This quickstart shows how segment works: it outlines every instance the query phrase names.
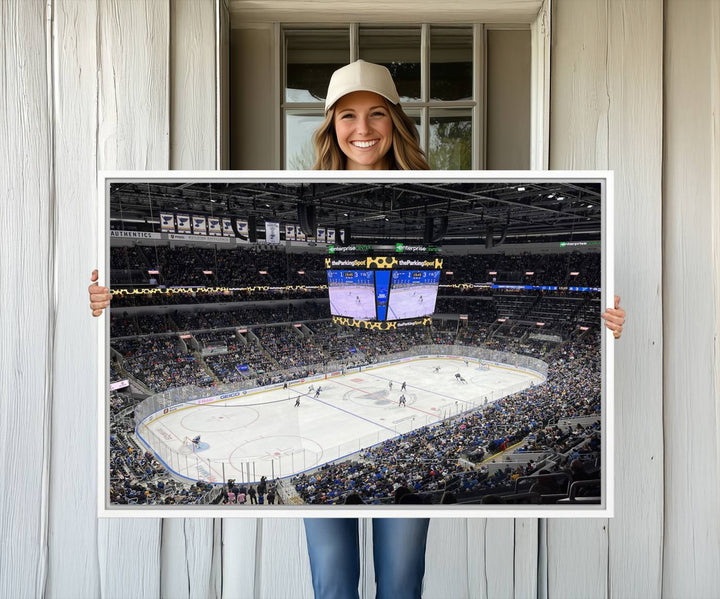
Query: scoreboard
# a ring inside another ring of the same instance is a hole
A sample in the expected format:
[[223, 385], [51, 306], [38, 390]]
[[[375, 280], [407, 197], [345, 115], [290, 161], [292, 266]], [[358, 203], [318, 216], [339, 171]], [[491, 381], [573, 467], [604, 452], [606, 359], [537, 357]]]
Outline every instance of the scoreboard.
[[440, 279], [442, 260], [434, 257], [430, 260], [368, 257], [351, 259], [326, 259], [326, 264], [331, 315], [353, 320], [346, 324], [370, 323], [402, 321], [430, 317], [434, 313]]

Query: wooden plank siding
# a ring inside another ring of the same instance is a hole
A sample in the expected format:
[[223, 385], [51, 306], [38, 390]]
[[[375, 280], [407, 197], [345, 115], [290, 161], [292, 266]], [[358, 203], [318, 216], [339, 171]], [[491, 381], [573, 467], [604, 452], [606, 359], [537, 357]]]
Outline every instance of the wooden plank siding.
[[46, 582], [50, 467], [50, 414], [52, 409], [53, 353], [56, 320], [53, 305], [54, 254], [53, 241], [56, 204], [52, 183], [52, 121], [45, 6], [42, 0], [19, 3], [1, 3], [0, 8], [1, 109], [0, 162], [2, 181], [0, 188], [0, 219], [3, 229], [0, 256], [0, 326], [4, 337], [0, 347], [0, 449], [5, 460], [0, 472], [0, 597], [31, 598], [42, 594]]
[[662, 592], [661, 564], [663, 541], [663, 382], [660, 374], [663, 370], [662, 226], [663, 20], [663, 1], [638, 2], [628, 0], [608, 3], [609, 50], [608, 67], [609, 118], [608, 123], [608, 167], [615, 171], [615, 287], [630, 315], [627, 332], [615, 347], [615, 517], [608, 522], [609, 565], [608, 593], [616, 597], [659, 597]]
[[99, 7], [93, 3], [62, 1], [53, 5], [54, 102], [54, 184], [58, 207], [55, 217], [57, 274], [54, 293], [57, 318], [57, 338], [53, 355], [53, 391], [51, 471], [49, 523], [49, 573], [46, 595], [51, 598], [100, 596], [101, 590], [98, 557], [98, 521], [96, 515], [97, 470], [92, 448], [96, 446], [97, 390], [94, 351], [98, 322], [89, 321], [87, 289], [98, 242], [96, 175], [97, 166], [98, 76], [97, 27]]
[[553, 0], [551, 67], [551, 169], [609, 169], [615, 171], [615, 286], [630, 317], [627, 330], [615, 347], [615, 518], [611, 520], [549, 520], [547, 524], [548, 597], [655, 597], [661, 594], [660, 564], [663, 538], [662, 457], [662, 305], [661, 290], [662, 257], [661, 234], [663, 1], [585, 1]]
[[667, 597], [720, 597], [720, 485], [717, 480], [720, 469], [720, 388], [718, 384], [720, 356], [717, 352], [720, 324], [717, 291], [719, 270], [717, 214], [720, 201], [717, 170], [720, 151], [718, 49], [720, 42], [720, 10], [715, 2], [673, 0], [666, 3], [665, 84], [665, 175], [663, 183], [664, 268], [663, 295], [665, 310], [663, 333], [665, 338], [664, 404], [665, 476], [665, 538], [663, 558], [663, 592]]
[[[102, 323], [89, 317], [85, 287], [96, 259], [96, 169], [213, 169], [228, 156], [227, 82], [216, 78], [227, 69], [229, 13], [264, 14], [273, 4], [220, 0], [8, 0], [0, 3], [0, 103], [3, 134], [0, 138], [0, 245], [0, 450], [6, 458], [0, 473], [0, 597], [93, 599], [282, 597], [310, 599], [312, 592], [304, 531], [301, 519], [97, 519], [95, 509], [96, 367], [95, 328]], [[716, 597], [720, 595], [720, 438], [720, 3], [696, 0], [552, 0], [550, 121], [549, 128], [550, 168], [615, 170], [615, 285], [630, 316], [623, 338], [615, 346], [615, 517], [609, 520], [433, 519], [430, 524], [424, 598], [567, 597]], [[374, 596], [370, 525], [362, 521], [362, 597]], [[376, 2], [370, 9], [393, 20], [390, 3]], [[519, 0], [517, 11], [540, 2]]]

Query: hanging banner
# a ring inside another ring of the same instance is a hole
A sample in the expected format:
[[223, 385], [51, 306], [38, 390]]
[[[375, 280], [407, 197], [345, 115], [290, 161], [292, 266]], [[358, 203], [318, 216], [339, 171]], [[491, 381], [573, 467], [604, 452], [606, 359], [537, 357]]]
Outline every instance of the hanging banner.
[[345, 241], [345, 233], [344, 229], [340, 229], [339, 232], [339, 236], [341, 243], [344, 243]]
[[295, 232], [295, 225], [290, 225], [286, 224], [285, 227], [285, 239], [288, 241], [293, 241], [296, 239]]
[[305, 233], [304, 233], [299, 225], [297, 225], [296, 228], [296, 240], [301, 241], [305, 241], [306, 239]]
[[321, 243], [325, 243], [326, 239], [326, 229], [323, 227], [318, 227], [317, 230], [317, 242]]
[[166, 233], [175, 233], [175, 218], [174, 214], [170, 213], [161, 213], [160, 216], [161, 228], [161, 232]]
[[211, 236], [222, 236], [221, 223], [220, 218], [214, 217], [208, 217], [208, 234]]
[[236, 219], [236, 228], [238, 236], [242, 242], [249, 242], [249, 226], [247, 220], [240, 219]]
[[328, 244], [334, 244], [335, 242], [335, 230], [333, 229], [328, 228], [326, 232], [326, 239]]
[[227, 218], [222, 218], [222, 226], [223, 228], [222, 232], [224, 236], [234, 237], [235, 235], [232, 225], [232, 220]]
[[183, 214], [176, 214], [177, 228], [177, 233], [191, 233], [191, 228], [190, 219], [189, 215]]
[[280, 244], [280, 224], [276, 222], [265, 221], [266, 241], [267, 244]]
[[199, 216], [193, 215], [192, 222], [193, 234], [198, 235], [207, 235], [207, 224], [205, 216]]

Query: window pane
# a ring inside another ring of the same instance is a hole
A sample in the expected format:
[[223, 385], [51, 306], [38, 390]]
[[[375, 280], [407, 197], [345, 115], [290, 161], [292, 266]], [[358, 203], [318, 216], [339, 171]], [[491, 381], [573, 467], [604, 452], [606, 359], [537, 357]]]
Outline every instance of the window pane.
[[420, 139], [420, 144], [421, 148], [425, 148], [426, 146], [423, 134], [423, 130], [421, 124], [421, 115], [419, 109], [408, 109], [404, 108], [404, 112], [408, 115], [415, 125]]
[[451, 109], [436, 109], [430, 111], [430, 120], [429, 124], [430, 138], [428, 155], [430, 167], [435, 170], [445, 170], [449, 169], [466, 170], [471, 169], [472, 161], [471, 112], [466, 109], [455, 110]]
[[336, 69], [350, 62], [349, 29], [339, 30], [307, 31], [286, 31], [286, 88], [284, 97], [286, 102], [305, 102], [324, 101], [331, 75]]
[[438, 101], [473, 100], [473, 71], [472, 67], [473, 55], [473, 37], [471, 28], [438, 28], [432, 27], [430, 38], [430, 100]]
[[311, 136], [322, 122], [324, 117], [322, 113], [302, 112], [286, 113], [285, 124], [285, 136], [286, 140], [285, 165], [285, 170], [310, 170], [315, 162], [315, 154]]
[[392, 75], [402, 102], [421, 100], [421, 54], [420, 49], [421, 31], [419, 27], [411, 28], [383, 29], [359, 28], [359, 57], [364, 60], [386, 66], [390, 71]]

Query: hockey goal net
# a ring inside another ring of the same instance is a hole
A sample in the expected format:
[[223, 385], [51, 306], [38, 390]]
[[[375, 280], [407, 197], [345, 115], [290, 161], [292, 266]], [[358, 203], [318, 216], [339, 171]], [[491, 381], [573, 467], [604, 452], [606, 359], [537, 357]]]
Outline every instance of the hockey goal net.
[[180, 448], [180, 454], [189, 454], [193, 453], [197, 450], [197, 446], [193, 440], [189, 437], [185, 437]]

